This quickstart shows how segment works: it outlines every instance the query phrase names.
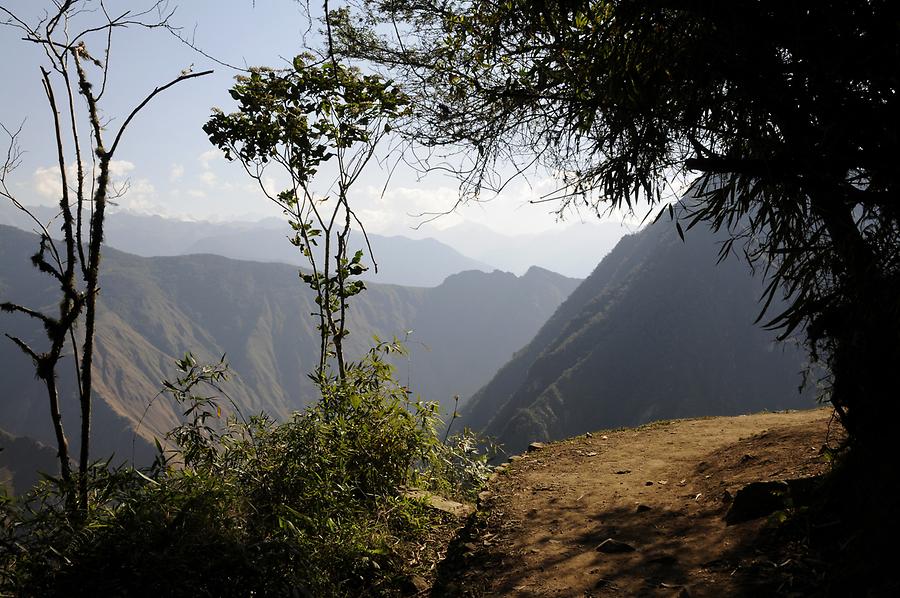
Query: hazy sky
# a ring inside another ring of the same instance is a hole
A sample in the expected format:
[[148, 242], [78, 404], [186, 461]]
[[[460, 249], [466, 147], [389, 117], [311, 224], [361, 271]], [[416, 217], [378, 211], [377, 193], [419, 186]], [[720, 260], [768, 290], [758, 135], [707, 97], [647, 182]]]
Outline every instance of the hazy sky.
[[[227, 92], [235, 72], [199, 55], [165, 32], [130, 29], [115, 32], [109, 86], [104, 108], [114, 130], [131, 108], [156, 86], [170, 80], [191, 64], [195, 71], [215, 68], [214, 75], [185, 82], [157, 97], [131, 125], [117, 155], [115, 174], [130, 181], [130, 191], [121, 201], [122, 207], [143, 212], [196, 219], [235, 220], [279, 216], [278, 210], [268, 203], [237, 163], [228, 164], [210, 144], [201, 128], [214, 105], [228, 110], [232, 104]], [[281, 66], [303, 48], [304, 38], [314, 41], [316, 26], [310, 33], [305, 4], [289, 0], [232, 1], [192, 0], [179, 3], [173, 21], [207, 53], [230, 64]], [[0, 67], [5, 89], [0, 107], [0, 122], [13, 129], [25, 120], [21, 144], [26, 153], [22, 166], [14, 175], [14, 187], [26, 203], [55, 203], [59, 186], [50, 134], [50, 114], [40, 85], [39, 48], [20, 40], [17, 30], [0, 27], [0, 50], [6, 58]], [[410, 169], [398, 168], [382, 197], [387, 172], [374, 164], [355, 187], [357, 210], [372, 232], [413, 234], [409, 228], [422, 220], [413, 214], [449, 209], [457, 197], [455, 181], [432, 175], [420, 181]], [[551, 206], [527, 203], [554, 189], [552, 179], [538, 177], [512, 184], [502, 196], [490, 202], [469, 206], [435, 223], [438, 229], [471, 220], [509, 234], [533, 232], [566, 226], [580, 219], [572, 214], [565, 223], [556, 223]], [[44, 4], [37, 0], [0, 1], [5, 6], [26, 12]], [[146, 2], [109, 0], [110, 12], [151, 4]], [[593, 222], [597, 217], [587, 212], [582, 219]]]

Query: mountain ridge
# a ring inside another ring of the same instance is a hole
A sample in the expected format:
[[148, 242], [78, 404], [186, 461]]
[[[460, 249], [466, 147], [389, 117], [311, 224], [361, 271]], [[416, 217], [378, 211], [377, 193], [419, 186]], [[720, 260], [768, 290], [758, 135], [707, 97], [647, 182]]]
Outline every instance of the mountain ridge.
[[[199, 255], [144, 258], [107, 248], [104, 255], [95, 357], [98, 397], [95, 406], [97, 455], [115, 450], [120, 455], [131, 453], [134, 434], [137, 429], [136, 452], [146, 454], [150, 441], [179, 423], [179, 412], [164, 398], [157, 398], [162, 380], [174, 376], [173, 362], [190, 349], [202, 360], [215, 361], [225, 354], [236, 374], [229, 387], [248, 414], [264, 411], [281, 418], [311, 402], [315, 393], [305, 373], [313, 369], [319, 339], [309, 314], [315, 310], [311, 293], [298, 279], [297, 268], [283, 264], [244, 262], [213, 255]], [[463, 273], [434, 288], [371, 284], [366, 292], [351, 300], [348, 346], [350, 357], [359, 357], [370, 347], [372, 336], [408, 338], [412, 355], [397, 364], [404, 379], [409, 373], [414, 391], [429, 400], [447, 401], [456, 394], [465, 398], [485, 382], [510, 354], [524, 344], [579, 281], [536, 270], [522, 277], [496, 271]], [[9, 374], [0, 378], [0, 394], [10, 399], [0, 404], [0, 424], [14, 434], [51, 441], [45, 402], [28, 359], [9, 341], [0, 343], [0, 358]], [[35, 307], [50, 308], [56, 293], [51, 279], [36, 272], [28, 260], [38, 244], [35, 235], [0, 225], [0, 298]], [[26, 319], [3, 314], [1, 327], [28, 340], [40, 341], [39, 331]], [[67, 418], [77, 417], [71, 387], [63, 406]], [[496, 332], [471, 346], [488, 322]]]
[[[288, 241], [292, 229], [284, 222], [273, 218], [252, 222], [228, 222], [190, 221], [122, 211], [114, 211], [107, 216], [104, 241], [107, 246], [142, 257], [161, 257], [198, 254], [212, 254], [247, 261], [281, 263], [302, 267], [307, 265], [304, 257]], [[451, 246], [430, 237], [415, 239], [401, 235], [383, 235], [371, 234], [366, 238], [352, 231], [350, 239], [351, 250], [363, 250], [370, 268], [361, 278], [383, 284], [431, 287], [438, 286], [448, 275], [465, 270], [493, 271], [494, 266], [467, 256]], [[0, 223], [32, 233], [33, 223], [25, 214], [0, 201]], [[46, 206], [29, 206], [41, 222], [51, 222], [57, 215], [57, 210]], [[377, 273], [372, 257], [379, 265]]]
[[532, 341], [520, 350], [462, 409], [462, 423], [497, 438], [515, 453], [531, 441], [563, 438], [595, 428], [639, 425], [653, 419], [707, 415], [728, 415], [760, 409], [812, 406], [811, 395], [796, 392], [806, 356], [797, 346], [776, 346], [773, 337], [752, 323], [759, 309], [756, 301], [762, 288], [743, 264], [730, 259], [717, 266], [715, 246], [721, 239], [699, 228], [692, 230], [683, 243], [670, 223], [661, 222], [640, 233], [625, 237], [543, 325]]

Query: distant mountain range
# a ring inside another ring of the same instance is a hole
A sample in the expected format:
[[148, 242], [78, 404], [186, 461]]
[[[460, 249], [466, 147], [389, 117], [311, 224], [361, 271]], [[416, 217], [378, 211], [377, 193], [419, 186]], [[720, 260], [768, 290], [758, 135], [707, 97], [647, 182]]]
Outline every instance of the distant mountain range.
[[[447, 279], [431, 288], [370, 284], [370, 290], [352, 300], [349, 351], [358, 356], [370, 346], [372, 335], [408, 337], [410, 357], [397, 363], [399, 376], [426, 399], [446, 402], [457, 394], [464, 400], [462, 424], [487, 432], [515, 452], [531, 441], [560, 438], [598, 428], [637, 425], [655, 419], [813, 406], [812, 393], [796, 391], [807, 356], [798, 346], [773, 342], [773, 335], [754, 324], [761, 285], [737, 258], [716, 265], [717, 236], [699, 227], [680, 240], [671, 223], [664, 221], [621, 240], [583, 283], [534, 266], [518, 277], [505, 272], [451, 271], [471, 263], [435, 241], [392, 238], [399, 262], [416, 265], [438, 254]], [[264, 261], [288, 245], [277, 231], [277, 220], [245, 226], [182, 222], [124, 214], [111, 219], [108, 239], [147, 252], [192, 253], [148, 259], [108, 248], [105, 254], [97, 353], [96, 454], [130, 455], [132, 441], [139, 456], [149, 454], [149, 440], [176, 425], [179, 412], [163, 398], [154, 399], [163, 379], [173, 376], [173, 361], [188, 350], [209, 361], [226, 354], [237, 376], [230, 387], [244, 412], [264, 411], [282, 417], [308, 403], [315, 394], [306, 377], [316, 358], [311, 296], [297, 279], [296, 266], [233, 260], [206, 252], [231, 252]], [[45, 401], [27, 359], [9, 342], [1, 342], [0, 426], [16, 435], [51, 441]], [[56, 296], [49, 278], [38, 275], [27, 260], [37, 247], [35, 235], [0, 225], [0, 298], [39, 307], [52, 304]], [[35, 339], [32, 323], [3, 314], [0, 330]], [[461, 230], [449, 233], [464, 245], [466, 235], [486, 246], [497, 233]], [[561, 240], [558, 246], [535, 244], [544, 254], [580, 249]], [[579, 239], [582, 245], [603, 241], [592, 224], [588, 239]]]
[[539, 233], [516, 235], [504, 235], [484, 226], [467, 223], [456, 225], [440, 232], [440, 239], [470, 257], [490, 263], [498, 268], [516, 273], [522, 273], [534, 265], [572, 277], [586, 278], [624, 235], [631, 232], [625, 225], [607, 222], [576, 223]]
[[716, 265], [718, 237], [701, 227], [690, 230], [683, 243], [671, 222], [661, 221], [640, 233], [624, 238], [587, 279], [575, 290], [537, 334], [463, 409], [462, 423], [495, 437], [512, 452], [519, 452], [530, 441], [562, 438], [598, 429], [638, 425], [652, 420], [709, 415], [731, 415], [769, 409], [814, 407], [812, 392], [798, 393], [806, 353], [795, 345], [774, 342], [774, 334], [752, 324], [760, 308], [757, 302], [762, 286], [736, 257]]
[[[605, 222], [582, 222], [556, 227], [540, 233], [517, 235], [505, 235], [485, 226], [468, 222], [441, 230], [429, 225], [405, 235], [368, 235], [372, 253], [359, 234], [352, 236], [351, 247], [364, 250], [367, 264], [372, 265], [371, 253], [378, 264], [378, 273], [372, 266], [363, 278], [376, 282], [414, 286], [438, 286], [448, 275], [469, 270], [491, 271], [498, 269], [522, 275], [533, 265], [571, 277], [584, 278], [630, 229], [624, 225]], [[273, 218], [252, 222], [224, 222], [188, 221], [114, 210], [107, 217], [105, 242], [116, 249], [144, 257], [167, 256], [207, 253], [238, 259], [305, 265], [299, 253], [287, 240], [290, 230], [285, 221]], [[0, 202], [0, 223], [31, 231], [34, 223], [7, 202]], [[44, 223], [57, 214], [56, 208], [39, 206], [33, 208]]]
[[[365, 255], [364, 262], [370, 268], [361, 278], [381, 283], [414, 286], [433, 287], [439, 285], [449, 276], [463, 271], [476, 270], [487, 272], [495, 270], [492, 266], [465, 256], [448, 246], [430, 238], [416, 240], [401, 236], [368, 235], [368, 242], [372, 247], [371, 253], [362, 234], [350, 233], [350, 251], [362, 250]], [[287, 241], [287, 233], [282, 226], [276, 229], [258, 228], [231, 231], [200, 238], [189, 246], [182, 254], [193, 254], [202, 253], [220, 255], [236, 259], [286, 263], [301, 266], [306, 266], [297, 249]], [[373, 252], [377, 265], [377, 272], [371, 260]], [[116, 246], [112, 239], [109, 244]]]
[[[125, 252], [146, 257], [198, 254], [211, 254], [243, 260], [282, 263], [305, 266], [304, 258], [287, 240], [291, 229], [285, 222], [274, 218], [245, 223], [238, 222], [218, 223], [172, 219], [123, 211], [114, 211], [108, 216], [105, 227], [105, 244]], [[368, 235], [368, 245], [362, 235], [353, 233], [350, 240], [351, 251], [363, 249], [369, 270], [361, 277], [378, 283], [430, 287], [437, 286], [452, 274], [468, 270], [493, 271], [494, 267], [484, 262], [466, 256], [449, 246], [431, 238], [413, 239], [402, 236]], [[30, 219], [7, 202], [0, 202], [0, 223], [31, 231], [35, 227]], [[58, 212], [53, 207], [31, 207], [42, 222], [49, 222]], [[372, 259], [373, 254], [378, 267], [376, 272]]]
[[[190, 349], [201, 359], [214, 360], [225, 354], [237, 376], [228, 387], [244, 413], [264, 411], [282, 418], [315, 398], [306, 374], [314, 367], [317, 345], [311, 293], [300, 283], [295, 266], [241, 261], [210, 255], [143, 258], [107, 248], [104, 255], [96, 352], [95, 454], [99, 456], [114, 451], [122, 458], [130, 455], [135, 429], [137, 454], [147, 454], [149, 440], [166, 432], [178, 423], [178, 410], [164, 398], [155, 398], [164, 378], [173, 378], [174, 360]], [[446, 402], [456, 393], [464, 399], [485, 383], [512, 354], [527, 342], [579, 282], [535, 267], [520, 277], [504, 272], [466, 272], [453, 275], [434, 289], [375, 284], [351, 302], [349, 352], [358, 357], [371, 345], [373, 335], [404, 338], [409, 331], [410, 359], [398, 362], [400, 378], [428, 400]], [[45, 398], [28, 359], [8, 340], [0, 338], [0, 426], [13, 434], [50, 442], [52, 438]], [[58, 297], [50, 278], [39, 274], [28, 261], [38, 245], [36, 236], [12, 227], [0, 226], [0, 298], [35, 307], [52, 306]], [[0, 314], [0, 330], [41, 341], [32, 321], [8, 314]], [[73, 388], [65, 388], [70, 437], [75, 435]]]

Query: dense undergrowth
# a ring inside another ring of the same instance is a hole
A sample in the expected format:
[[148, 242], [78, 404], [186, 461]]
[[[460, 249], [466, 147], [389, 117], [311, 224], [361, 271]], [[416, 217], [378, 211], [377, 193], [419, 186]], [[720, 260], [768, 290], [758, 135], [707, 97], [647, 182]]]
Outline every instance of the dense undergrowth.
[[397, 596], [428, 559], [416, 554], [429, 549], [426, 540], [445, 515], [406, 495], [405, 489], [413, 486], [464, 499], [476, 491], [487, 473], [486, 458], [471, 448], [474, 444], [468, 432], [441, 440], [436, 405], [411, 401], [405, 388], [396, 383], [383, 354], [400, 349], [395, 343], [381, 343], [362, 361], [349, 367], [345, 379], [321, 379], [321, 401], [282, 424], [262, 414], [245, 419], [239, 413], [225, 418], [229, 400], [220, 385], [228, 376], [225, 364], [200, 365], [189, 356], [179, 363], [180, 377], [165, 390], [184, 407], [185, 423], [168, 434], [174, 449], [161, 449], [154, 465], [144, 470], [98, 463], [91, 478], [91, 509], [81, 522], [67, 511], [60, 481], [50, 479], [22, 500], [3, 500], [0, 546], [0, 594], [23, 596]]

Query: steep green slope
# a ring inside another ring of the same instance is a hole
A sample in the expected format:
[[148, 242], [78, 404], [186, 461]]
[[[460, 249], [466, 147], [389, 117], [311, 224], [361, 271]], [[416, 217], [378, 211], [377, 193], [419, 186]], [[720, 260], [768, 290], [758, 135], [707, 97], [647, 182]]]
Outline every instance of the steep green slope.
[[496, 437], [512, 451], [519, 451], [528, 441], [560, 438], [600, 428], [637, 425], [651, 420], [706, 415], [727, 415], [766, 409], [813, 406], [810, 393], [798, 394], [805, 354], [794, 345], [774, 343], [772, 334], [753, 324], [759, 305], [760, 284], [737, 258], [716, 265], [716, 238], [707, 230], [693, 229], [682, 243], [670, 222], [661, 222], [640, 233], [624, 238], [538, 332], [537, 336], [474, 395], [464, 410], [463, 423]]
[[[98, 319], [95, 447], [99, 456], [115, 449], [120, 456], [130, 456], [135, 429], [137, 456], [147, 455], [149, 440], [174, 427], [180, 414], [164, 397], [154, 400], [163, 379], [173, 377], [173, 361], [191, 349], [200, 359], [213, 360], [225, 354], [237, 375], [229, 389], [244, 413], [264, 411], [282, 418], [315, 398], [306, 375], [314, 366], [318, 343], [310, 312], [314, 312], [311, 293], [303, 287], [293, 266], [235, 261], [212, 255], [142, 258], [107, 249], [103, 265], [100, 315]], [[509, 356], [526, 342], [579, 282], [537, 268], [520, 278], [506, 273], [465, 272], [432, 289], [371, 284], [368, 291], [352, 299], [348, 351], [358, 357], [371, 345], [373, 336], [402, 338], [410, 330], [412, 357], [399, 363], [401, 377], [409, 376], [413, 391], [427, 399], [445, 400], [457, 393], [464, 398], [483, 385]], [[28, 361], [12, 344], [4, 339], [0, 344], [0, 425], [15, 434], [51, 441], [46, 401]], [[52, 303], [54, 295], [50, 278], [38, 275], [27, 260], [36, 248], [36, 237], [10, 227], [0, 227], [0, 297], [32, 306]], [[0, 318], [0, 330], [38, 340], [32, 321], [4, 314]], [[64, 408], [70, 418], [74, 416], [73, 388], [67, 387]], [[67, 432], [75, 439], [74, 425]]]

